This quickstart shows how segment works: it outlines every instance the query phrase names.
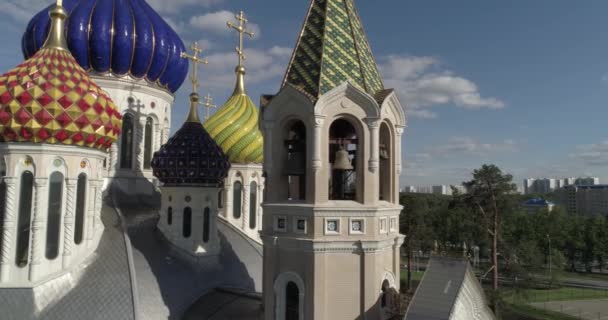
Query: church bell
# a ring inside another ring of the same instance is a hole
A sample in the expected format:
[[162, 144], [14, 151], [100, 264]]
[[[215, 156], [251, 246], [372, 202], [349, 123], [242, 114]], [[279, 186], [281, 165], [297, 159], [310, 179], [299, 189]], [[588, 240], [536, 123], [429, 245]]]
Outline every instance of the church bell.
[[336, 170], [352, 170], [354, 169], [349, 158], [349, 153], [342, 146], [336, 153], [335, 162], [334, 160], [333, 169]]

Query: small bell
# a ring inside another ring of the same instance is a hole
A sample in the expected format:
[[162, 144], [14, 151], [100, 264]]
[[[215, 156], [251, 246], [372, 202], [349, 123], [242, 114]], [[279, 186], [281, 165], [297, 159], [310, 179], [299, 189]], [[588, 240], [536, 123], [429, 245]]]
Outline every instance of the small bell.
[[337, 151], [333, 167], [334, 170], [352, 170], [354, 169], [349, 158], [349, 153], [342, 147], [339, 148], [341, 149]]
[[388, 160], [389, 158], [389, 154], [387, 148], [383, 146], [381, 146], [379, 151], [379, 155], [380, 159], [384, 160]]

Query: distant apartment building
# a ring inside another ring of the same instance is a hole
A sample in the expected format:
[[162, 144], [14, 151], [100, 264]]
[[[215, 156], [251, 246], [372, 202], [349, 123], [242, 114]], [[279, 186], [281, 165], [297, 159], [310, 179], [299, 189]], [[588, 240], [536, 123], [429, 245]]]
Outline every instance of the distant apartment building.
[[575, 214], [591, 216], [596, 215], [601, 215], [608, 216], [608, 185], [601, 185], [582, 185], [581, 186], [573, 185], [567, 186], [561, 189], [556, 192], [558, 204], [564, 206], [570, 214]]
[[460, 185], [435, 185], [433, 186], [406, 186], [402, 187], [401, 191], [405, 193], [419, 193], [430, 194], [449, 195], [453, 194], [452, 188], [454, 188], [461, 193], [466, 193], [466, 188]]
[[543, 194], [552, 192], [558, 189], [573, 185], [579, 186], [594, 185], [599, 185], [599, 178], [595, 177], [572, 177], [568, 178], [531, 178], [525, 179], [523, 185], [525, 194], [535, 194], [533, 193]]

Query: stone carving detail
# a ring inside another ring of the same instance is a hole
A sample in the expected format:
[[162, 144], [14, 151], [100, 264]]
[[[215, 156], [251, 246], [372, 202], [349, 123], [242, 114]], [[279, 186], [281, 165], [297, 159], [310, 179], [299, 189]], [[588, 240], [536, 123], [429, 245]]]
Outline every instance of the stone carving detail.
[[65, 268], [68, 266], [72, 248], [73, 240], [73, 229], [75, 210], [75, 198], [76, 180], [72, 179], [68, 179], [67, 182], [66, 208], [64, 220], [64, 238], [63, 267]]
[[2, 231], [2, 242], [0, 268], [1, 271], [0, 282], [4, 282], [8, 281], [9, 273], [9, 268], [11, 265], [11, 254], [13, 233], [15, 214], [15, 206], [16, 196], [17, 178], [4, 178], [6, 185], [6, 195], [5, 212], [4, 223]]
[[30, 271], [29, 275], [30, 281], [36, 280], [38, 276], [38, 270], [41, 263], [41, 245], [42, 241], [41, 236], [41, 231], [44, 227], [46, 221], [45, 216], [42, 211], [43, 211], [47, 185], [47, 178], [36, 178], [34, 184], [34, 194], [33, 213], [31, 239], [32, 244], [30, 250], [31, 258], [30, 265]]

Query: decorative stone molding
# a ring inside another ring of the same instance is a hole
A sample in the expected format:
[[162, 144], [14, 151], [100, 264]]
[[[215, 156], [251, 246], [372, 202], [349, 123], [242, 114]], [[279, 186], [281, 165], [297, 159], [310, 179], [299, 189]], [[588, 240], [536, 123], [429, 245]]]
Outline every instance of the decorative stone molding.
[[304, 310], [305, 286], [304, 282], [301, 277], [297, 274], [293, 272], [284, 272], [278, 276], [274, 282], [274, 287], [273, 285], [275, 300], [275, 315], [274, 319], [281, 320], [285, 320], [286, 308], [286, 297], [285, 293], [287, 284], [291, 282], [295, 284], [298, 288], [299, 298], [298, 306], [299, 308], [298, 312], [299, 314], [298, 319], [304, 319]]
[[64, 269], [68, 267], [70, 261], [70, 257], [72, 253], [73, 239], [74, 230], [73, 229], [74, 225], [75, 207], [75, 197], [77, 181], [76, 179], [66, 179], [67, 188], [66, 201], [66, 208], [64, 218], [64, 247], [62, 264]]
[[10, 276], [10, 268], [12, 264], [12, 254], [11, 256], [12, 247], [13, 233], [15, 225], [15, 211], [16, 192], [18, 178], [10, 177], [5, 177], [4, 181], [6, 185], [6, 195], [5, 210], [4, 223], [2, 227], [2, 246], [0, 249], [1, 253], [0, 266], [0, 282], [4, 283], [8, 281]]
[[32, 219], [31, 236], [30, 260], [29, 280], [34, 281], [38, 279], [38, 275], [41, 264], [42, 246], [41, 248], [43, 229], [45, 228], [46, 216], [45, 204], [45, 197], [47, 194], [46, 190], [48, 187], [48, 178], [35, 178], [34, 183], [33, 215]]
[[379, 167], [379, 131], [381, 119], [377, 118], [368, 118], [364, 120], [366, 120], [370, 133], [370, 142], [369, 146], [370, 150], [370, 158], [368, 164], [369, 169], [372, 173], [376, 173]]
[[322, 145], [323, 125], [326, 119], [326, 116], [317, 114], [313, 115], [313, 122], [314, 126], [313, 133], [314, 141], [312, 159], [312, 168], [315, 173], [319, 171], [322, 167], [321, 152]]

